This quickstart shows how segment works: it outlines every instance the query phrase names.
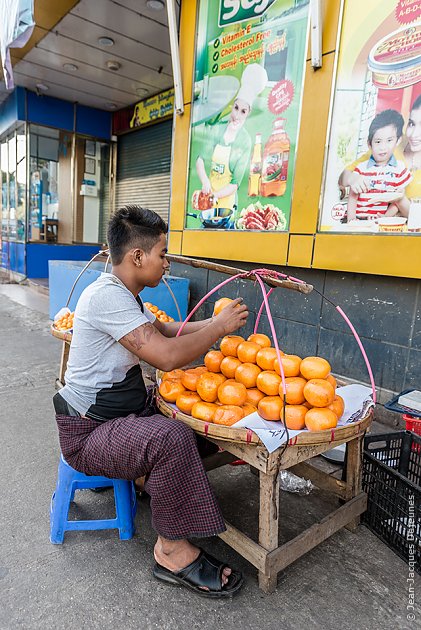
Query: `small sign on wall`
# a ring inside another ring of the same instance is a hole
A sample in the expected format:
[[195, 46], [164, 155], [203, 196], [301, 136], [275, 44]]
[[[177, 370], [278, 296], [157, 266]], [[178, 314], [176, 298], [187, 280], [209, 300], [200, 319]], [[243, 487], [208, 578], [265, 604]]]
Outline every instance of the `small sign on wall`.
[[80, 195], [83, 196], [97, 197], [98, 193], [97, 186], [95, 185], [82, 184], [81, 186]]

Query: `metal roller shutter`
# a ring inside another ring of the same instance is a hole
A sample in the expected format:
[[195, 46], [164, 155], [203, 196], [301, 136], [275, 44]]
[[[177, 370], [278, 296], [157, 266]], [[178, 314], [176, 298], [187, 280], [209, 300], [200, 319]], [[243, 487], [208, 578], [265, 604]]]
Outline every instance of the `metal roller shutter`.
[[116, 197], [116, 209], [128, 204], [137, 204], [151, 209], [158, 213], [164, 220], [168, 221], [170, 198], [170, 178], [171, 156], [172, 119], [120, 137], [118, 143]]

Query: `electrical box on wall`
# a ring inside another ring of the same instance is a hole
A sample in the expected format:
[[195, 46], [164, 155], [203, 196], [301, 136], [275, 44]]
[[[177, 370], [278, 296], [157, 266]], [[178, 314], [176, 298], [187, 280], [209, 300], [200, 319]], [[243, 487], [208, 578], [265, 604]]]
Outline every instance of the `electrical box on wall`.
[[98, 190], [96, 185], [94, 185], [82, 184], [81, 187], [80, 191], [80, 195], [83, 196], [97, 197], [98, 195]]

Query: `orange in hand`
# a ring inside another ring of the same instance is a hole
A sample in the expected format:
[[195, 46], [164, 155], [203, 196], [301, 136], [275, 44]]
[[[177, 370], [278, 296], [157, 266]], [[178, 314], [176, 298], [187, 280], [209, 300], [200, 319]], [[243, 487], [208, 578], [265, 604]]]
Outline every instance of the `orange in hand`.
[[311, 379], [305, 384], [303, 391], [306, 400], [314, 407], [326, 407], [332, 403], [335, 396], [335, 392], [331, 384], [324, 379]]
[[234, 300], [231, 299], [226, 297], [222, 297], [216, 301], [214, 307], [214, 312], [213, 310], [214, 315], [218, 315], [226, 306]]
[[244, 413], [243, 409], [239, 406], [235, 405], [220, 405], [217, 409], [215, 413], [213, 422], [217, 424], [229, 426], [233, 425], [244, 417]]
[[214, 372], [216, 373], [220, 372], [220, 368], [221, 362], [224, 358], [224, 356], [222, 352], [215, 350], [211, 350], [206, 354], [204, 358], [204, 362], [206, 367], [210, 372]]
[[233, 380], [227, 380], [219, 386], [218, 393], [218, 398], [220, 402], [224, 405], [235, 405], [242, 406], [246, 402], [247, 394], [246, 387], [241, 383], [237, 382]]
[[[281, 360], [284, 372], [284, 377], [294, 377], [299, 376], [300, 372], [300, 365], [302, 360], [299, 356], [295, 355], [290, 355], [286, 354], [281, 356]], [[277, 357], [274, 362], [274, 369], [280, 376], [281, 372], [279, 364]]]
[[240, 363], [240, 365], [236, 368], [234, 377], [236, 381], [243, 384], [247, 388], [256, 388], [256, 380], [261, 371], [259, 367], [253, 363]]
[[241, 365], [241, 361], [237, 358], [232, 356], [226, 356], [222, 361], [220, 367], [222, 374], [228, 378], [232, 379], [235, 377], [236, 369]]
[[180, 380], [176, 380], [166, 379], [168, 380], [162, 381], [159, 387], [159, 392], [163, 399], [168, 402], [175, 403], [177, 398], [179, 394], [185, 391], [185, 389]]
[[214, 417], [218, 406], [215, 404], [207, 402], [199, 401], [194, 404], [191, 411], [191, 415], [195, 418], [202, 420], [206, 422], [213, 422]]
[[256, 363], [256, 356], [260, 349], [261, 351], [261, 346], [256, 343], [248, 341], [244, 341], [238, 345], [237, 350], [237, 356], [241, 362]]
[[[285, 424], [288, 429], [295, 430], [301, 430], [305, 428], [305, 417], [308, 411], [308, 409], [303, 405], [286, 405], [285, 410]], [[283, 412], [282, 410], [280, 416], [283, 422]]]
[[274, 371], [268, 371], [262, 371], [257, 377], [256, 382], [257, 388], [265, 394], [269, 396], [274, 396], [278, 395], [279, 391], [279, 387], [281, 382], [281, 377]]
[[226, 356], [232, 356], [237, 357], [237, 349], [240, 343], [244, 342], [244, 338], [238, 335], [227, 335], [222, 338], [220, 345], [220, 349], [222, 353]]
[[200, 375], [197, 384], [197, 392], [203, 401], [212, 403], [216, 401], [218, 397], [218, 389], [220, 385], [224, 382], [225, 378], [222, 374], [208, 372]]
[[191, 415], [192, 408], [195, 403], [201, 400], [200, 396], [194, 391], [184, 391], [178, 395], [175, 403], [179, 410], [187, 414]]
[[305, 421], [306, 426], [309, 431], [319, 431], [327, 429], [335, 428], [337, 425], [338, 419], [335, 413], [331, 409], [325, 408], [317, 408], [315, 407], [306, 412]]
[[258, 412], [261, 417], [266, 420], [273, 421], [280, 421], [283, 403], [279, 396], [266, 396], [262, 398], [258, 405]]
[[302, 376], [308, 380], [315, 379], [325, 379], [331, 371], [331, 367], [328, 361], [321, 357], [307, 357], [302, 360], [300, 367], [300, 371]]
[[250, 335], [247, 339], [247, 341], [252, 342], [259, 344], [262, 348], [265, 347], [269, 347], [271, 346], [271, 342], [270, 338], [266, 335], [261, 333], [255, 333]]

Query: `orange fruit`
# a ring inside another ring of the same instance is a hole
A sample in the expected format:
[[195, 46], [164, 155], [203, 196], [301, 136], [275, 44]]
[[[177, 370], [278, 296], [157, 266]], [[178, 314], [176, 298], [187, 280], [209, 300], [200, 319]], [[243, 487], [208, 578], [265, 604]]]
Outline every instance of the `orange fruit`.
[[258, 412], [261, 417], [266, 420], [275, 421], [280, 421], [281, 413], [283, 405], [281, 398], [278, 396], [266, 396], [262, 398], [258, 404]]
[[243, 409], [239, 406], [235, 405], [222, 405], [217, 408], [215, 413], [213, 422], [216, 424], [230, 426], [240, 420], [244, 417], [244, 413]]
[[331, 371], [331, 367], [328, 361], [321, 357], [305, 357], [301, 363], [300, 368], [301, 375], [308, 380], [315, 379], [325, 379]]
[[266, 335], [261, 333], [255, 333], [250, 335], [247, 339], [247, 341], [252, 342], [259, 344], [262, 348], [265, 347], [269, 347], [271, 346], [271, 342], [270, 338]]
[[265, 394], [269, 396], [274, 396], [278, 395], [279, 391], [279, 387], [281, 382], [281, 378], [276, 372], [267, 370], [268, 371], [262, 371], [257, 377], [256, 382], [257, 388]]
[[335, 390], [336, 390], [337, 384], [337, 382], [334, 376], [331, 373], [327, 375], [326, 380], [331, 383], [334, 389]]
[[259, 367], [253, 363], [241, 363], [235, 371], [235, 380], [243, 384], [247, 388], [256, 388], [256, 380], [261, 371]]
[[[295, 430], [301, 430], [305, 428], [305, 416], [309, 410], [303, 405], [286, 405], [285, 410], [285, 424], [288, 429]], [[282, 410], [280, 416], [283, 422], [283, 412]]]
[[218, 397], [218, 389], [221, 384], [225, 379], [224, 375], [208, 372], [207, 372], [200, 375], [197, 384], [197, 392], [203, 401], [208, 402], [215, 402]]
[[185, 389], [180, 380], [176, 380], [166, 379], [168, 380], [162, 381], [159, 387], [159, 392], [163, 399], [168, 402], [175, 403], [177, 398], [179, 394], [185, 391]]
[[343, 398], [339, 395], [336, 394], [332, 403], [326, 406], [330, 409], [337, 415], [338, 420], [343, 416], [344, 410], [345, 407]]
[[253, 413], [257, 411], [257, 406], [254, 405], [246, 401], [246, 402], [243, 406], [242, 404], [242, 409], [244, 413], [244, 417]]
[[220, 349], [222, 353], [226, 356], [232, 356], [237, 357], [237, 349], [240, 343], [244, 342], [244, 338], [240, 336], [236, 335], [228, 335], [223, 337], [220, 344]]
[[213, 422], [216, 410], [218, 409], [218, 405], [209, 402], [197, 401], [193, 406], [191, 411], [191, 415], [195, 418], [208, 422]]
[[274, 361], [277, 357], [275, 348], [265, 347], [260, 349], [256, 356], [256, 364], [264, 370], [273, 370]]
[[313, 407], [309, 402], [305, 401], [303, 404], [303, 406], [304, 406], [308, 409], [312, 409]]
[[307, 411], [305, 418], [305, 422], [306, 426], [309, 431], [319, 431], [327, 429], [336, 428], [338, 419], [336, 415], [331, 409], [327, 408], [314, 408]]
[[197, 391], [197, 382], [201, 375], [201, 373], [192, 368], [185, 370], [181, 382], [186, 389], [193, 391]]
[[241, 361], [237, 358], [232, 356], [226, 356], [221, 362], [220, 369], [223, 375], [224, 375], [228, 378], [234, 378], [235, 376], [236, 369], [241, 365]]
[[[295, 377], [299, 376], [300, 372], [300, 365], [302, 360], [299, 356], [295, 355], [290, 355], [286, 354], [281, 357], [281, 360], [285, 377]], [[279, 374], [281, 374], [280, 366], [279, 365], [277, 357], [274, 362], [274, 370]]]
[[241, 383], [237, 382], [233, 380], [228, 380], [220, 385], [218, 389], [218, 397], [219, 401], [225, 405], [235, 405], [242, 406], [246, 401], [247, 396], [246, 387]]
[[165, 372], [162, 377], [162, 381], [164, 381], [168, 379], [175, 380], [181, 380], [184, 374], [184, 370], [180, 369], [176, 369], [169, 372]]
[[261, 346], [257, 343], [248, 341], [244, 341], [238, 345], [237, 350], [237, 356], [241, 362], [256, 363], [256, 357], [257, 353], [261, 350]]
[[[300, 377], [289, 377], [285, 379], [286, 389], [286, 403], [289, 405], [301, 405], [306, 402], [303, 390], [307, 382], [304, 378]], [[279, 386], [279, 395], [283, 398], [283, 391], [282, 380]]]
[[178, 395], [176, 399], [176, 403], [175, 403], [179, 410], [187, 414], [191, 415], [192, 408], [195, 403], [201, 401], [200, 396], [196, 392], [190, 391], [184, 391]]
[[326, 407], [333, 402], [335, 395], [334, 387], [327, 381], [323, 379], [311, 379], [306, 384], [303, 390], [305, 398], [313, 407]]
[[216, 301], [214, 307], [214, 312], [213, 310], [214, 315], [218, 315], [226, 306], [234, 300], [231, 299], [226, 297], [222, 297]]
[[251, 404], [257, 407], [258, 404], [261, 399], [264, 398], [264, 394], [259, 389], [255, 388], [248, 388], [247, 391], [247, 395], [246, 402]]
[[190, 369], [194, 370], [197, 373], [202, 374], [208, 372], [208, 369], [204, 366], [198, 366]]
[[216, 372], [220, 372], [220, 368], [221, 362], [225, 356], [219, 351], [215, 350], [211, 350], [205, 355], [204, 360], [205, 365], [208, 371], [218, 373]]

